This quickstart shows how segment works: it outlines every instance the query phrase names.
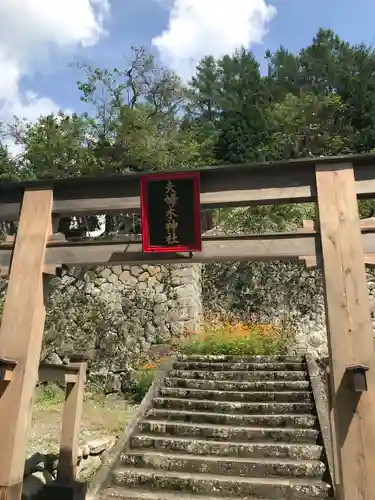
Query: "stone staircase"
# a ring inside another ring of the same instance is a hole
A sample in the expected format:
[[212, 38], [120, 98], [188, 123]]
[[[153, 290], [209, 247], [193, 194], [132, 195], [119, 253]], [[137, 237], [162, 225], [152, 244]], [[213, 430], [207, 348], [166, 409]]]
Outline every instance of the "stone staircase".
[[112, 473], [110, 486], [102, 492], [102, 500], [116, 499], [143, 500], [212, 500], [216, 498], [223, 500], [272, 500], [276, 499], [299, 500], [311, 500], [332, 498], [332, 491], [305, 362], [303, 358], [257, 357], [249, 359], [224, 356], [187, 356], [179, 355], [148, 411], [132, 436], [128, 448], [124, 450]]

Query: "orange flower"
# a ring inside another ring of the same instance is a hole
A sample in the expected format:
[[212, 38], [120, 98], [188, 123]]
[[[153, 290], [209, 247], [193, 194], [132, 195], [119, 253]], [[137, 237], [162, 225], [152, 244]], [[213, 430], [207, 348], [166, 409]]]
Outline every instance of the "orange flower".
[[154, 363], [149, 362], [144, 365], [143, 365], [141, 369], [144, 370], [151, 370], [156, 368], [158, 366]]

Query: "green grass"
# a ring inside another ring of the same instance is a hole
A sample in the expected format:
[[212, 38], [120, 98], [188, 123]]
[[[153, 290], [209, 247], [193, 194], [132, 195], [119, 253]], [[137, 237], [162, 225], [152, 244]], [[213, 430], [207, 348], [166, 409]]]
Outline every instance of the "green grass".
[[37, 407], [42, 408], [48, 408], [59, 404], [63, 402], [65, 398], [65, 391], [56, 384], [50, 382], [50, 384], [37, 387], [36, 392], [35, 399], [35, 403]]

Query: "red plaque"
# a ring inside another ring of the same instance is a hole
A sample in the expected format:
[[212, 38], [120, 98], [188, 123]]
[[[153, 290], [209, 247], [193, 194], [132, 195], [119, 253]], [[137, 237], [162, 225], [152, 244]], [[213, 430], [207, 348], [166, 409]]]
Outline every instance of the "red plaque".
[[140, 188], [141, 196], [142, 228], [142, 246], [143, 252], [191, 252], [202, 251], [201, 232], [200, 201], [199, 173], [194, 171], [169, 174], [165, 173], [146, 175], [142, 176]]

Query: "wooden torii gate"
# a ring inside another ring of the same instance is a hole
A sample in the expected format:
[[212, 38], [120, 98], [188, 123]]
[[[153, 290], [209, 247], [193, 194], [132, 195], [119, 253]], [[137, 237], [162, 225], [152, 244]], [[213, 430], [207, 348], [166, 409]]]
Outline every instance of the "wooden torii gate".
[[[293, 233], [276, 233], [235, 237], [203, 238], [202, 252], [190, 254], [145, 254], [139, 241], [130, 240], [67, 242], [56, 236], [53, 230], [53, 217], [128, 212], [140, 209], [140, 176], [135, 174], [95, 179], [71, 179], [12, 184], [0, 183], [0, 221], [19, 220], [17, 239], [0, 245], [0, 266], [9, 279], [0, 332], [0, 368], [5, 375], [0, 382], [0, 500], [18, 500], [21, 496], [27, 433], [30, 420], [31, 402], [37, 379], [45, 316], [44, 274], [61, 265], [91, 265], [142, 262], [196, 262], [266, 260], [311, 258], [322, 259], [324, 280], [329, 351], [333, 390], [332, 403], [336, 437], [336, 462], [339, 479], [337, 497], [341, 500], [375, 500], [375, 354], [365, 267], [365, 255], [375, 254], [375, 230], [361, 227], [358, 220], [357, 198], [375, 197], [375, 155], [330, 157], [263, 164], [200, 168], [201, 207], [209, 209], [230, 206], [311, 202], [317, 201], [320, 227]], [[359, 368], [360, 384], [353, 376], [353, 367]]]
[[[333, 475], [336, 482], [335, 486], [338, 490], [340, 487], [338, 483], [339, 479], [338, 461], [336, 445], [336, 434], [332, 401], [329, 401], [330, 408], [329, 409], [330, 414], [331, 436], [333, 442], [332, 449], [334, 456], [332, 457], [335, 470]], [[311, 256], [309, 257], [300, 257], [298, 260], [305, 265], [306, 269], [312, 269], [321, 268], [323, 264], [321, 259], [318, 260], [316, 256]], [[375, 217], [364, 219], [359, 220], [359, 224], [361, 231], [375, 230]], [[319, 222], [311, 220], [304, 220], [302, 228], [303, 231], [319, 230]], [[375, 265], [375, 253], [366, 253], [364, 256], [364, 262], [367, 267], [373, 268]], [[327, 377], [328, 385], [331, 386], [331, 374], [330, 367], [327, 367], [328, 369]], [[328, 395], [330, 392], [332, 387], [328, 387]]]

